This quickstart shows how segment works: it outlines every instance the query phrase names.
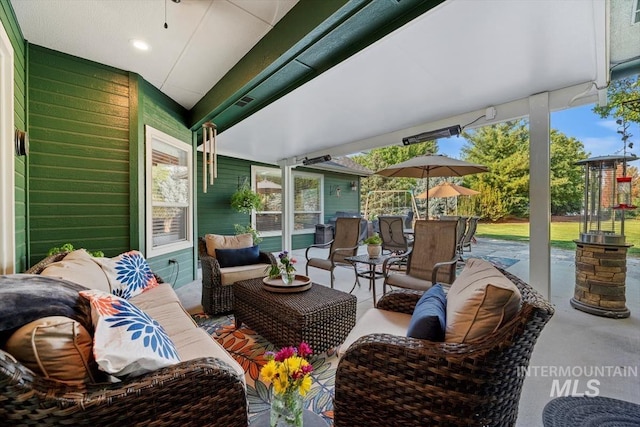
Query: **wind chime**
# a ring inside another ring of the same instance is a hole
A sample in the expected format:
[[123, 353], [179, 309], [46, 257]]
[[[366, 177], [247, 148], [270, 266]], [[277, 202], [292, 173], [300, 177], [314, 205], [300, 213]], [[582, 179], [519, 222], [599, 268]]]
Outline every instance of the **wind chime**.
[[202, 125], [203, 129], [202, 135], [203, 157], [203, 193], [207, 193], [207, 185], [214, 185], [214, 179], [217, 178], [217, 147], [216, 138], [217, 130], [216, 125], [211, 122], [206, 122]]

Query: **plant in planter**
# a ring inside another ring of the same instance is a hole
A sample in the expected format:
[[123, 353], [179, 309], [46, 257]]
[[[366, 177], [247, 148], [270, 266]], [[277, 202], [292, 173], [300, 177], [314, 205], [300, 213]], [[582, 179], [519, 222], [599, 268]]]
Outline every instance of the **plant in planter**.
[[259, 210], [262, 206], [262, 201], [260, 195], [255, 192], [246, 184], [245, 184], [234, 193], [231, 198], [231, 207], [237, 211], [243, 213], [250, 213], [254, 210]]
[[376, 258], [380, 256], [382, 251], [382, 239], [377, 232], [363, 240], [363, 244], [367, 244], [367, 251], [370, 258]]
[[234, 227], [236, 235], [240, 234], [244, 234], [248, 233], [252, 234], [254, 246], [258, 244], [263, 240], [258, 231], [250, 225], [234, 224]]

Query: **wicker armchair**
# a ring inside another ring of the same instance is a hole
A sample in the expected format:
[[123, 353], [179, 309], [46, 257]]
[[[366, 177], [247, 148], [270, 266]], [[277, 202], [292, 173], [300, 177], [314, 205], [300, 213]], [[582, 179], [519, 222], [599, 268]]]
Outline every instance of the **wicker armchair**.
[[[435, 342], [385, 334], [375, 334], [363, 336], [349, 347], [339, 362], [336, 375], [334, 410], [334, 426], [386, 426], [391, 425], [414, 426], [515, 426], [522, 385], [525, 378], [521, 370], [528, 365], [534, 345], [542, 329], [554, 313], [554, 308], [531, 287], [512, 274], [501, 270], [521, 291], [523, 304], [517, 316], [495, 332], [475, 341], [462, 344]], [[378, 303], [377, 308], [410, 314], [422, 292], [411, 290], [397, 290], [385, 295]]]
[[[212, 257], [207, 253], [206, 242], [204, 238], [200, 236], [198, 245], [199, 257], [201, 263], [202, 273], [202, 296], [201, 303], [206, 314], [216, 314], [230, 312], [233, 310], [233, 288], [232, 283], [224, 284], [223, 281], [221, 268], [216, 258]], [[270, 253], [260, 251], [260, 263], [271, 264], [276, 264], [275, 257]]]

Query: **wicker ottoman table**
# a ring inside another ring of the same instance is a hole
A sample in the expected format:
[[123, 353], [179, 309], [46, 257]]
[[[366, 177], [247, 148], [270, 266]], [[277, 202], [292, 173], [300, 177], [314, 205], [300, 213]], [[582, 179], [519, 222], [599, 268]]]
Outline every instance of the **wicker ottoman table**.
[[309, 344], [315, 353], [323, 352], [342, 343], [355, 324], [356, 320], [356, 297], [350, 294], [313, 283], [309, 290], [297, 293], [273, 293], [263, 289], [262, 278], [236, 282], [233, 286], [234, 294], [234, 312], [236, 328], [244, 323], [276, 346], [281, 347], [298, 345], [303, 341]]

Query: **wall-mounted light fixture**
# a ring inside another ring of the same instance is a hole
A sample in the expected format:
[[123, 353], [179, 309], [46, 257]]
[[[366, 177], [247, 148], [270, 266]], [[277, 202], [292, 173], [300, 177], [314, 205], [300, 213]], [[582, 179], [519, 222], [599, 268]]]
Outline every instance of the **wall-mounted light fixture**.
[[314, 164], [326, 162], [331, 160], [331, 156], [327, 154], [327, 155], [320, 156], [313, 158], [310, 159], [306, 157], [302, 160], [303, 165], [307, 166], [308, 165], [312, 165]]
[[336, 185], [331, 185], [329, 188], [329, 195], [335, 195], [336, 197], [340, 197], [341, 191], [340, 187]]
[[15, 151], [17, 156], [23, 156], [27, 155], [28, 151], [28, 136], [26, 132], [15, 128], [14, 140], [15, 144]]
[[444, 138], [452, 136], [459, 135], [462, 129], [460, 125], [456, 125], [454, 126], [448, 127], [426, 132], [411, 136], [402, 138], [402, 141], [405, 146], [422, 142], [434, 140], [440, 138]]
[[357, 191], [358, 188], [357, 183], [356, 181], [352, 181], [350, 184], [351, 191]]

